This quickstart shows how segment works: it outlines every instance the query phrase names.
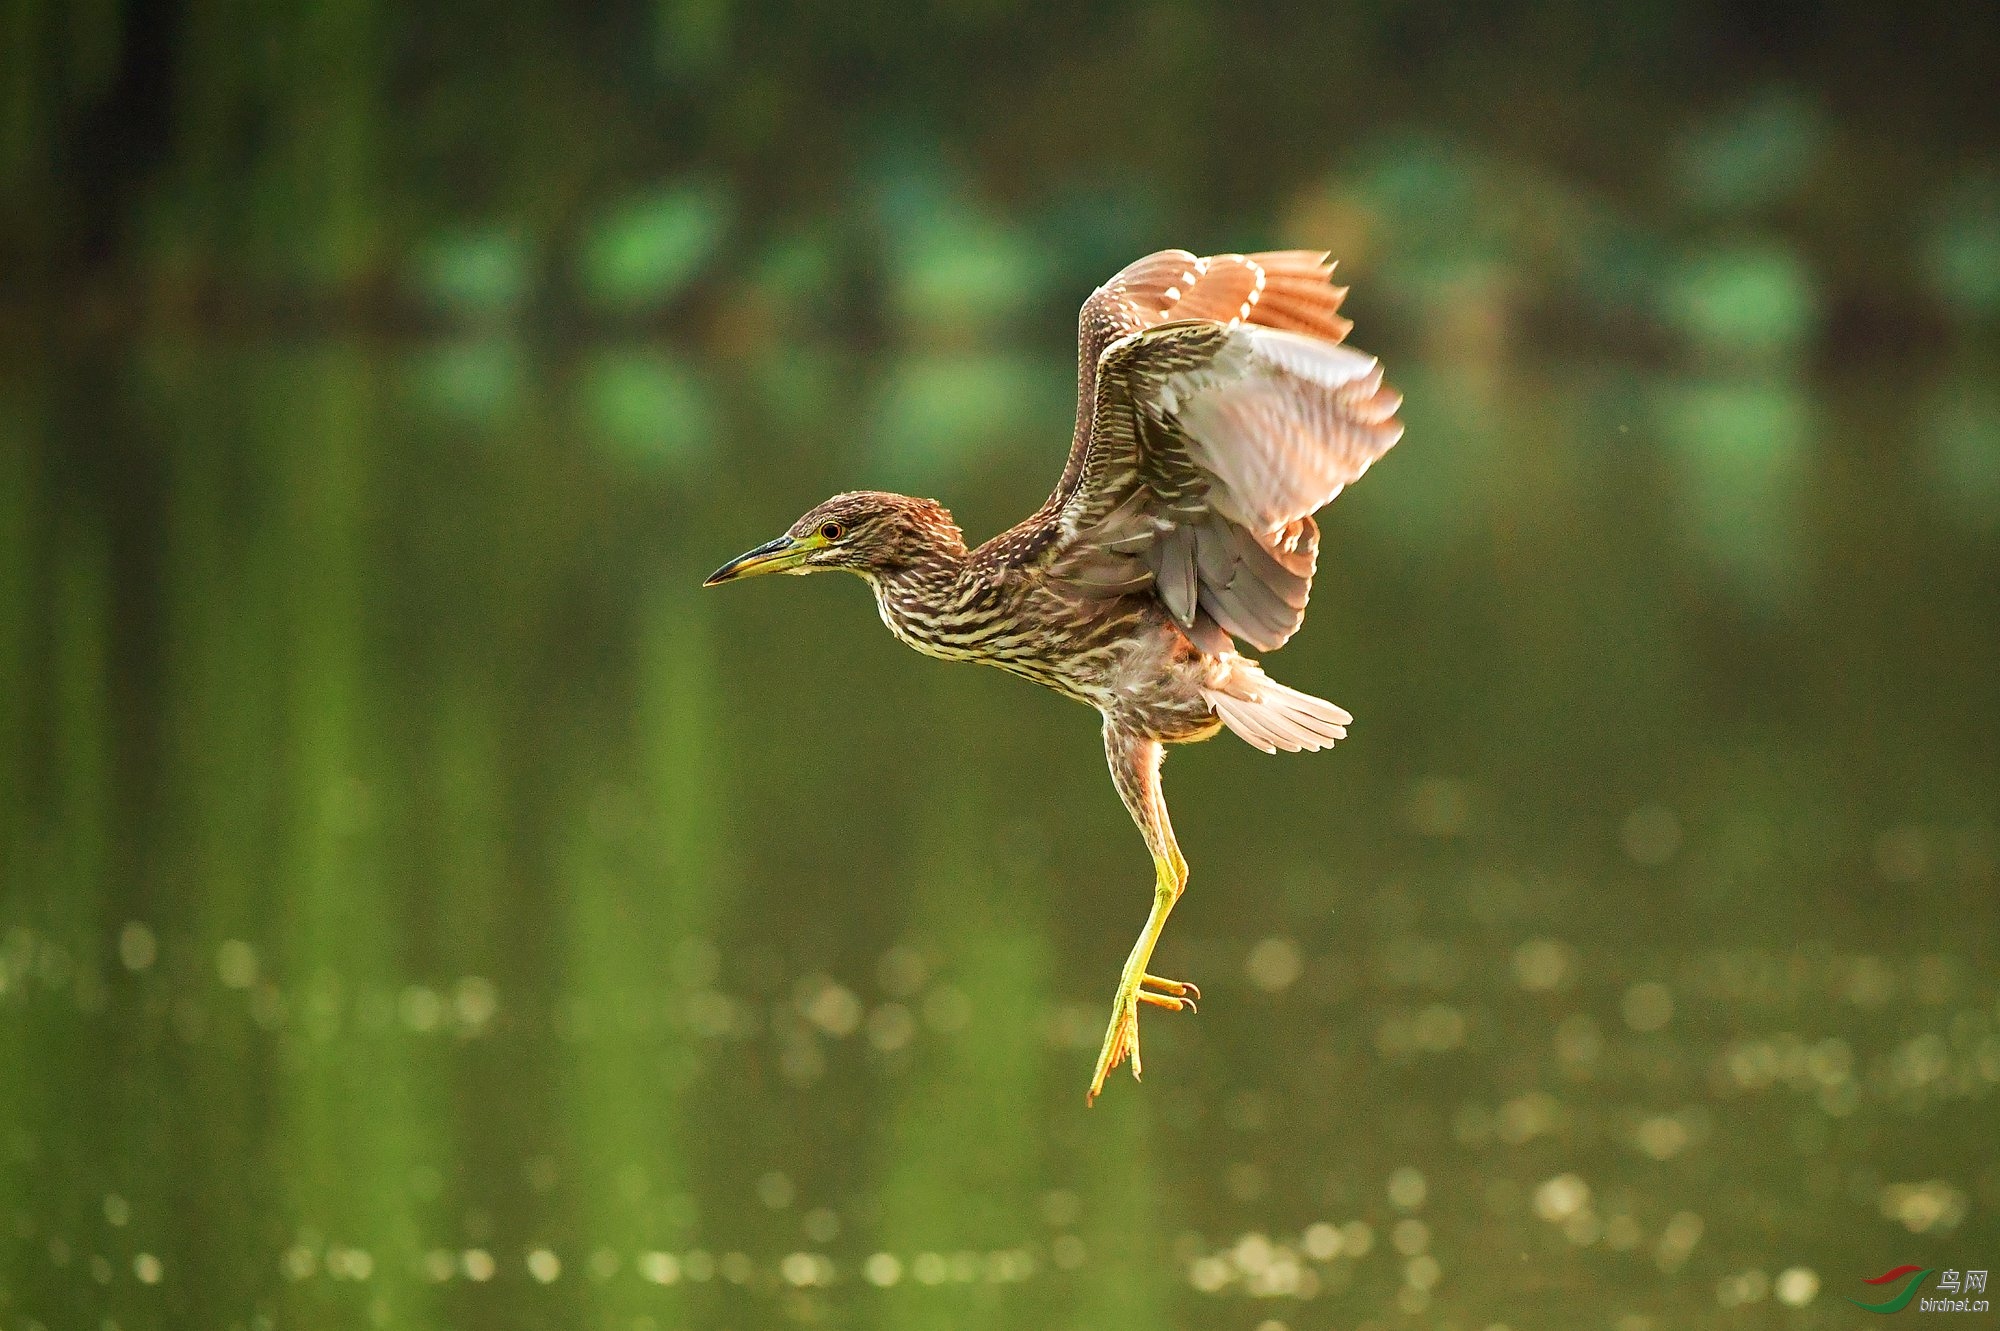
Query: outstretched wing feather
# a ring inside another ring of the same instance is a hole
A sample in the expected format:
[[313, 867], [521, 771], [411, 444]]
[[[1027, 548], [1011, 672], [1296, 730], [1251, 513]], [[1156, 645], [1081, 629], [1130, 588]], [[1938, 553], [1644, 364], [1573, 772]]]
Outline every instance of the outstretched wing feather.
[[1216, 637], [1204, 622], [1267, 652], [1283, 644], [1302, 622], [1317, 554], [1317, 530], [1310, 516], [1366, 471], [1400, 437], [1399, 398], [1385, 387], [1375, 358], [1291, 328], [1202, 320], [1160, 324], [1107, 346], [1096, 371], [1090, 444], [1059, 512], [1062, 535], [1050, 563], [1058, 578], [1091, 548], [1108, 512], [1118, 513], [1118, 550], [1144, 559], [1168, 612], [1209, 650]]
[[1186, 250], [1157, 251], [1133, 262], [1092, 293], [1080, 310], [1078, 328], [1078, 408], [1071, 450], [1058, 486], [1035, 518], [1048, 517], [1064, 507], [1080, 481], [1092, 443], [1098, 364], [1106, 349], [1118, 340], [1167, 322], [1194, 319], [1225, 323], [1233, 321], [1289, 330], [1338, 343], [1352, 325], [1338, 313], [1347, 289], [1329, 283], [1334, 266], [1322, 251], [1296, 250], [1198, 257]]

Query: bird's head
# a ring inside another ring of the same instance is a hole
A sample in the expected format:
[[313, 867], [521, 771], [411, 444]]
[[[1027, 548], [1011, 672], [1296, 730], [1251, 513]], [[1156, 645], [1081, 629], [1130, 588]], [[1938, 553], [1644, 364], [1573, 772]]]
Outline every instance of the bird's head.
[[705, 587], [769, 573], [805, 574], [830, 569], [846, 570], [871, 579], [932, 563], [946, 564], [965, 557], [962, 535], [946, 509], [933, 501], [884, 492], [864, 491], [834, 496], [805, 513], [782, 535], [729, 561], [704, 580]]

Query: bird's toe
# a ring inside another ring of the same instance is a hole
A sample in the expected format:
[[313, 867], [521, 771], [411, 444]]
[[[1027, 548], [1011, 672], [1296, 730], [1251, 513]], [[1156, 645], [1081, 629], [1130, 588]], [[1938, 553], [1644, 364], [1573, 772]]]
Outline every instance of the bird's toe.
[[1173, 980], [1148, 974], [1141, 978], [1141, 984], [1144, 989], [1182, 998], [1198, 1000], [1202, 997], [1198, 987], [1192, 983]]

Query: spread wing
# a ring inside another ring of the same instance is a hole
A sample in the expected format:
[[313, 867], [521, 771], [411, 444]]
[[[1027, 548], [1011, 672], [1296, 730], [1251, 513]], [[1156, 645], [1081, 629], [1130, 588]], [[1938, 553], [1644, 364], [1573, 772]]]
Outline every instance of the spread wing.
[[1056, 534], [1042, 554], [1050, 574], [1086, 595], [1118, 596], [1151, 588], [1199, 647], [1214, 653], [1230, 650], [1232, 636], [1268, 652], [1282, 645], [1301, 624], [1317, 556], [1317, 529], [1311, 516], [1398, 441], [1400, 396], [1385, 387], [1377, 360], [1336, 342], [1347, 321], [1305, 329], [1234, 315], [1158, 322], [1110, 342], [1096, 360], [1088, 431], [1055, 497]]
[[1184, 250], [1163, 250], [1134, 261], [1091, 294], [1079, 311], [1078, 409], [1072, 448], [1061, 480], [1042, 511], [1046, 514], [1062, 507], [1071, 496], [1090, 448], [1099, 361], [1112, 342], [1166, 322], [1178, 320], [1235, 321], [1300, 332], [1337, 344], [1352, 325], [1338, 313], [1347, 289], [1330, 284], [1333, 265], [1321, 251], [1285, 251], [1198, 257]]

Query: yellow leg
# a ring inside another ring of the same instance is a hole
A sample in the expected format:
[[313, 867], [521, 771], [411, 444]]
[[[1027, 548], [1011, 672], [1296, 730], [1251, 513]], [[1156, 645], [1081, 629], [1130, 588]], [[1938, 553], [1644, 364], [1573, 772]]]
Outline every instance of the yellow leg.
[[1135, 1079], [1142, 1073], [1138, 1033], [1138, 1006], [1143, 1003], [1175, 1011], [1193, 1012], [1200, 993], [1191, 985], [1150, 975], [1146, 970], [1167, 918], [1187, 882], [1188, 869], [1174, 838], [1159, 778], [1164, 749], [1158, 740], [1121, 729], [1107, 717], [1104, 732], [1107, 760], [1113, 782], [1151, 852], [1156, 874], [1155, 896], [1148, 918], [1123, 967], [1110, 1021], [1086, 1100], [1093, 1103], [1110, 1071], [1129, 1056]]
[[1172, 860], [1155, 856], [1156, 884], [1154, 900], [1146, 922], [1122, 970], [1110, 1020], [1087, 1097], [1087, 1103], [1093, 1103], [1110, 1071], [1129, 1056], [1135, 1080], [1142, 1076], [1138, 1026], [1138, 1005], [1142, 1002], [1176, 1011], [1194, 1011], [1199, 992], [1193, 985], [1152, 976], [1146, 970], [1169, 913], [1184, 888], [1187, 870], [1176, 853]]

